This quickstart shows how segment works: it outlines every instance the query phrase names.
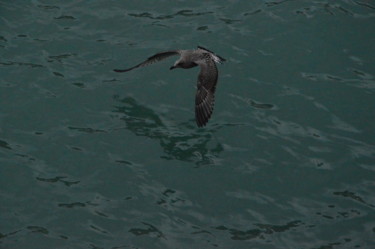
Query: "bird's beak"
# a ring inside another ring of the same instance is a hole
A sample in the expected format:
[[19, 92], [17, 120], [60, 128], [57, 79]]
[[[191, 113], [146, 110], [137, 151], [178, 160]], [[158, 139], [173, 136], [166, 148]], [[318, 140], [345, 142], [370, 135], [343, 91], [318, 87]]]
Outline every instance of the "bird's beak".
[[171, 70], [177, 68], [175, 66], [171, 66], [170, 69]]

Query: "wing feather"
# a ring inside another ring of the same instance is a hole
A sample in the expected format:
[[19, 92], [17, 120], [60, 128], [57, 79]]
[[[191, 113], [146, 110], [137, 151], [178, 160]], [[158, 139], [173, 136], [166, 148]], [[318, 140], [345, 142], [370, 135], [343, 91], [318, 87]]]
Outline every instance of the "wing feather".
[[215, 98], [215, 91], [218, 78], [218, 71], [215, 63], [211, 57], [208, 54], [202, 61], [198, 61], [197, 64], [200, 64], [201, 70], [198, 76], [197, 89], [195, 101], [195, 112], [196, 122], [199, 127], [205, 126], [212, 114], [214, 106]]
[[134, 69], [152, 64], [162, 60], [174, 55], [178, 55], [179, 53], [179, 51], [177, 50], [175, 51], [169, 51], [158, 53], [148, 58], [148, 59], [141, 63], [137, 65], [127, 69], [114, 69], [115, 72], [127, 72]]

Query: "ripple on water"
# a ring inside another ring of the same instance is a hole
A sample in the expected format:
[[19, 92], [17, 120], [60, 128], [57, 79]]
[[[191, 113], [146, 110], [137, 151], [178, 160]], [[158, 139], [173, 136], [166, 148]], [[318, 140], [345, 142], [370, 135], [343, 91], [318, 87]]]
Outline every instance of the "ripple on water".
[[129, 13], [128, 15], [132, 17], [141, 18], [145, 18], [157, 20], [162, 20], [171, 19], [180, 16], [189, 17], [194, 16], [198, 16], [212, 14], [214, 13], [209, 11], [207, 12], [195, 12], [192, 10], [181, 10], [179, 11], [178, 11], [173, 14], [167, 15], [163, 15], [153, 14], [148, 12], [136, 13]]
[[77, 181], [67, 180], [68, 177], [66, 176], [58, 176], [50, 178], [36, 177], [36, 180], [46, 183], [62, 183], [66, 186], [69, 187], [73, 185], [81, 183], [79, 182], [81, 181]]
[[150, 224], [143, 222], [142, 223], [144, 226], [144, 228], [132, 228], [128, 231], [136, 236], [148, 235], [152, 237], [162, 238], [166, 239], [164, 234], [161, 231], [151, 224]]
[[0, 147], [10, 150], [12, 150], [12, 147], [8, 144], [10, 143], [5, 142], [7, 141], [0, 140]]
[[[372, 1], [282, 1], [193, 2], [166, 3], [162, 1], [157, 5], [143, 5], [136, 2], [81, 1], [50, 4], [31, 1], [25, 5], [3, 0], [2, 22], [3, 28], [0, 35], [1, 99], [0, 131], [1, 195], [4, 199], [0, 243], [5, 248], [67, 247], [76, 248], [315, 248], [370, 248], [375, 232], [373, 182], [375, 149], [372, 136], [372, 97], [375, 87], [370, 30], [375, 13]], [[196, 128], [192, 110], [140, 100], [155, 88], [164, 89], [165, 82], [153, 80], [149, 87], [132, 88], [126, 78], [140, 78], [136, 74], [116, 80], [111, 70], [114, 64], [136, 60], [134, 50], [189, 47], [198, 40], [204, 44], [214, 43], [230, 58], [222, 75], [227, 79], [218, 93], [225, 101], [218, 103], [228, 110], [214, 112], [220, 117], [203, 129]], [[178, 119], [171, 112], [180, 113], [185, 119]], [[121, 95], [138, 97], [110, 97], [117, 92]], [[326, 62], [327, 54], [335, 58]]]
[[221, 231], [228, 231], [232, 240], [261, 240], [268, 241], [270, 236], [272, 236], [272, 234], [277, 233], [277, 234], [286, 232], [289, 230], [294, 230], [299, 227], [299, 226], [304, 225], [301, 221], [291, 221], [283, 225], [263, 224], [254, 224], [254, 228], [252, 229], [245, 230], [241, 230], [234, 228], [229, 228], [225, 226], [218, 226], [214, 228]]
[[350, 86], [361, 88], [374, 89], [375, 87], [375, 83], [374, 76], [370, 74], [360, 70], [352, 68], [349, 68], [348, 71], [352, 72], [358, 77], [356, 78], [345, 78], [338, 76], [330, 74], [322, 73], [307, 73], [305, 72], [301, 73], [301, 76], [306, 79], [313, 81], [330, 81], [348, 84]]
[[247, 105], [257, 109], [265, 109], [267, 110], [272, 109], [276, 109], [276, 107], [272, 104], [258, 102], [249, 98], [240, 96], [234, 94], [230, 94], [230, 96], [234, 99], [238, 100], [246, 104]]
[[368, 3], [359, 1], [354, 1], [351, 3], [344, 3], [346, 2], [338, 3], [331, 3], [327, 1], [317, 2], [314, 1], [310, 6], [297, 9], [295, 12], [296, 14], [305, 16], [307, 18], [318, 18], [320, 14], [327, 14], [333, 16], [341, 15], [345, 15], [356, 18], [371, 18], [375, 16], [373, 12], [375, 7]]

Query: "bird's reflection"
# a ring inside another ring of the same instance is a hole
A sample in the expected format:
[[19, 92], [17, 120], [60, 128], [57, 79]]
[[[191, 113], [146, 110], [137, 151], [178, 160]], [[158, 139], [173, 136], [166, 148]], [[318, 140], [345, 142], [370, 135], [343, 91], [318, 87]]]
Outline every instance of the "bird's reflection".
[[218, 156], [223, 150], [222, 145], [217, 141], [212, 136], [218, 128], [208, 129], [210, 128], [196, 128], [193, 120], [175, 125], [166, 125], [154, 110], [140, 104], [133, 97], [126, 97], [122, 99], [115, 95], [114, 98], [120, 104], [113, 109], [113, 113], [120, 114], [120, 119], [126, 122], [126, 129], [132, 132], [138, 136], [145, 136], [153, 139], [158, 140], [165, 153], [162, 158], [170, 160], [174, 159], [189, 162], [194, 162], [196, 166], [211, 165], [216, 165], [219, 161]]

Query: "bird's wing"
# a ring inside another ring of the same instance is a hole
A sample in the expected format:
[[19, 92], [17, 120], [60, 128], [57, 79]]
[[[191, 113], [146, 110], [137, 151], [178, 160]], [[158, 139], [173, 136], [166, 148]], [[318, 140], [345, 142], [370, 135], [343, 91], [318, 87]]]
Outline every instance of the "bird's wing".
[[177, 50], [175, 51], [169, 51], [158, 53], [148, 58], [148, 59], [141, 63], [137, 65], [127, 69], [114, 69], [115, 72], [126, 72], [135, 69], [135, 68], [142, 67], [155, 63], [164, 59], [171, 56], [180, 54], [181, 53]]
[[201, 46], [197, 46], [197, 48], [205, 51], [211, 53], [209, 54], [213, 55], [213, 57], [214, 61], [218, 63], [222, 63], [226, 61], [227, 60], [222, 57], [218, 55], [217, 55], [213, 52]]
[[214, 106], [215, 97], [214, 95], [218, 78], [218, 71], [216, 65], [214, 61], [209, 54], [204, 54], [204, 59], [195, 62], [200, 65], [201, 70], [198, 76], [197, 89], [195, 101], [195, 112], [196, 122], [199, 127], [205, 126], [212, 114]]

